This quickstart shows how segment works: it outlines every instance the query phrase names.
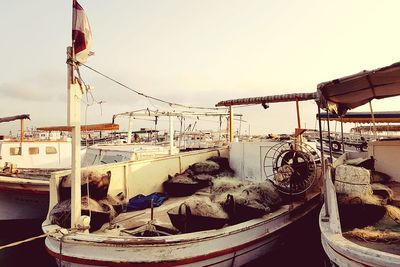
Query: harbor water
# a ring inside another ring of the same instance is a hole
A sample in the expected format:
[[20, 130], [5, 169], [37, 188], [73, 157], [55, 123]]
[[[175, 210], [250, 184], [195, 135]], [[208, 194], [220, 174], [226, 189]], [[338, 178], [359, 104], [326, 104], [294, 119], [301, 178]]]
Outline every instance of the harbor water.
[[[320, 243], [320, 235], [317, 217], [319, 210], [315, 210], [313, 213], [299, 221], [296, 226], [291, 228], [285, 234], [280, 248], [274, 252], [255, 261], [245, 267], [258, 266], [279, 267], [300, 266], [317, 267], [324, 266], [324, 252]], [[34, 267], [53, 267], [57, 266], [55, 260], [47, 254], [44, 244], [44, 237], [33, 241], [10, 248], [7, 248], [0, 251], [0, 267], [21, 267], [25, 266]], [[0, 246], [42, 234], [41, 227], [42, 220], [26, 220], [24, 221], [0, 222]]]

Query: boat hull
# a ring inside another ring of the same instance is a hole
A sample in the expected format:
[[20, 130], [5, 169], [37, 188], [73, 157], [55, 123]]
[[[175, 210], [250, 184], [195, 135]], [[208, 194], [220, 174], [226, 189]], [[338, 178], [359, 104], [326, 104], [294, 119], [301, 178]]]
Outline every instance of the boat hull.
[[279, 216], [269, 215], [239, 224], [230, 226], [220, 229], [166, 237], [149, 238], [125, 237], [107, 237], [103, 235], [83, 234], [73, 234], [62, 238], [56, 235], [49, 236], [45, 242], [48, 252], [54, 257], [59, 266], [168, 266], [241, 266], [251, 262], [277, 249], [286, 239], [288, 231], [292, 230], [300, 219], [312, 214], [310, 212], [320, 207], [320, 199], [319, 195], [293, 208], [288, 205], [283, 206]]
[[49, 189], [48, 184], [40, 180], [38, 184], [16, 183], [10, 183], [0, 180], [0, 221], [11, 220], [40, 219], [46, 218], [46, 216], [49, 204]]
[[325, 213], [324, 206], [320, 213], [319, 218], [321, 234], [321, 242], [324, 250], [331, 263], [337, 266], [363, 267], [367, 266], [382, 267], [389, 267], [400, 266], [400, 256], [361, 246], [343, 237], [342, 233], [338, 233], [331, 230], [329, 226], [331, 222], [323, 219]]

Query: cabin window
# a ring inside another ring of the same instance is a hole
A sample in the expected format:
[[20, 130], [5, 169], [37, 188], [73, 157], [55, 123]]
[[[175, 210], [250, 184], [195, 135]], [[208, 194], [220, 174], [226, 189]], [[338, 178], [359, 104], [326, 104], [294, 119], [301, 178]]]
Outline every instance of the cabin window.
[[46, 154], [57, 154], [57, 149], [55, 147], [47, 146], [46, 149]]
[[39, 154], [39, 147], [30, 147], [29, 150], [29, 154], [32, 155]]
[[17, 155], [21, 155], [21, 148], [19, 147], [11, 147], [10, 150], [10, 155], [12, 156]]

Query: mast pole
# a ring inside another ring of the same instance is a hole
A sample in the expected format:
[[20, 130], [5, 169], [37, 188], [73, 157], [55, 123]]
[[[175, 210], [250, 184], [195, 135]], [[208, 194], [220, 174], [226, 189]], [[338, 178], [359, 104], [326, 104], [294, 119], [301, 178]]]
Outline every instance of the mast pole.
[[71, 172], [71, 179], [72, 183], [71, 188], [71, 228], [76, 227], [81, 216], [81, 172], [80, 141], [81, 137], [80, 132], [80, 101], [82, 95], [79, 84], [76, 83], [74, 75], [74, 61], [75, 55], [72, 47], [67, 47], [68, 53], [68, 116], [68, 125], [72, 127], [72, 143]]
[[[72, 127], [72, 146], [71, 169], [71, 227], [73, 228], [78, 225], [81, 215], [81, 164], [80, 145], [81, 141], [80, 124], [80, 104], [82, 93], [80, 86], [76, 81], [74, 74], [75, 54], [73, 40], [71, 46], [67, 48], [67, 73], [68, 103], [68, 125]], [[72, 24], [74, 20], [74, 10], [72, 10]], [[74, 6], [75, 0], [72, 1]]]

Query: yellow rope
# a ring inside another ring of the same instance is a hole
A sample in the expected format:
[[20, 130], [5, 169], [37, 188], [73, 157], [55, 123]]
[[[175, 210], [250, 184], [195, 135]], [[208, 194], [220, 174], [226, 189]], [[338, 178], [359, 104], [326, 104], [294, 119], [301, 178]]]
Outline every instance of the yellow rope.
[[46, 233], [38, 236], [33, 237], [18, 241], [11, 243], [6, 245], [0, 246], [0, 250], [7, 248], [13, 247], [18, 245], [32, 241], [38, 239], [45, 237], [53, 233]]
[[[11, 243], [6, 245], [0, 246], [0, 250], [7, 248], [13, 247], [19, 245], [36, 240], [37, 239], [43, 238], [55, 233], [60, 232], [59, 229], [56, 229], [56, 230], [46, 233], [36, 236], [32, 237], [22, 240]], [[76, 233], [79, 229], [75, 228], [68, 229], [68, 231], [69, 231], [67, 235], [71, 234]], [[83, 229], [81, 229], [81, 230], [85, 230]], [[65, 236], [64, 233], [63, 236]]]

